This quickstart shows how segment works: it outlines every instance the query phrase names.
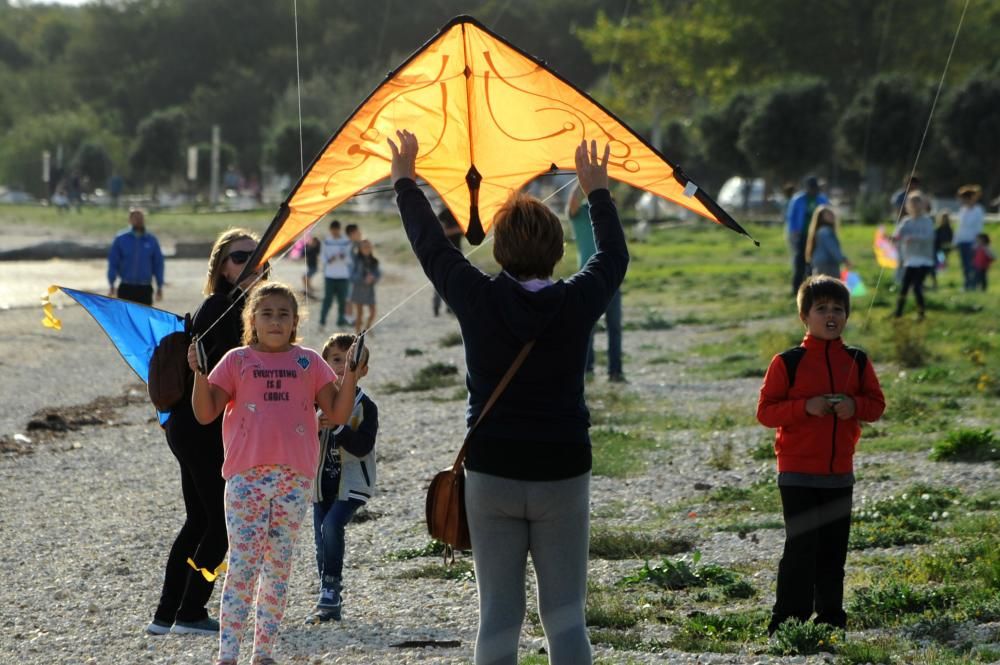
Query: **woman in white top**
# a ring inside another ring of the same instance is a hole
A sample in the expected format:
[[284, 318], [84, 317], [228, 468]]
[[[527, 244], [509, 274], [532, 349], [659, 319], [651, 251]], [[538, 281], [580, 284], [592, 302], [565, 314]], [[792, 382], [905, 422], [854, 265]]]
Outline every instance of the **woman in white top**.
[[953, 239], [953, 244], [958, 250], [961, 260], [964, 286], [964, 290], [974, 290], [975, 270], [972, 264], [976, 236], [983, 232], [984, 222], [984, 209], [978, 202], [982, 191], [980, 185], [965, 185], [958, 190], [958, 196], [961, 204], [958, 213], [958, 224]]
[[933, 221], [928, 214], [923, 194], [918, 191], [911, 191], [907, 196], [905, 207], [907, 213], [895, 231], [894, 238], [899, 249], [900, 264], [903, 269], [903, 280], [895, 312], [895, 317], [901, 317], [908, 292], [912, 286], [917, 305], [919, 318], [924, 319], [925, 307], [923, 292], [923, 281], [935, 264], [934, 247], [935, 230]]

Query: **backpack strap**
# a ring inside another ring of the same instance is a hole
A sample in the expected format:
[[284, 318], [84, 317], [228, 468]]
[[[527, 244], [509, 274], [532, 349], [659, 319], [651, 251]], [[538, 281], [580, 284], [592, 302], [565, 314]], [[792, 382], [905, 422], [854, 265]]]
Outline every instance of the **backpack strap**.
[[[798, 365], [805, 352], [805, 347], [799, 346], [788, 350], [779, 354], [785, 365], [786, 371], [788, 378], [788, 389], [794, 384]], [[854, 358], [854, 362], [858, 369], [859, 384], [862, 382], [868, 361], [866, 353], [859, 348], [844, 345], [845, 351]]]
[[862, 382], [863, 384], [864, 375], [868, 361], [866, 353], [859, 348], [855, 347], [845, 346], [845, 350], [853, 357], [858, 369], [859, 386]]
[[779, 354], [783, 361], [785, 366], [788, 379], [788, 388], [791, 388], [795, 381], [798, 366], [806, 350], [804, 346], [797, 346]]

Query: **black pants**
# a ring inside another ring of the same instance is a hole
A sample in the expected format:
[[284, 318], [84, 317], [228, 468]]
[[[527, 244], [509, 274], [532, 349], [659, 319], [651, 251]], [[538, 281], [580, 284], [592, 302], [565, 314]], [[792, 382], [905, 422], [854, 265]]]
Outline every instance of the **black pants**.
[[118, 287], [117, 292], [117, 298], [127, 300], [151, 306], [153, 302], [153, 287], [150, 285], [120, 283]]
[[932, 268], [924, 266], [919, 267], [906, 267], [903, 274], [903, 280], [901, 290], [897, 300], [897, 304], [895, 314], [898, 317], [902, 315], [907, 295], [911, 287], [912, 287], [917, 305], [918, 313], [922, 316], [925, 310], [925, 304], [923, 290], [923, 285], [925, 278]]
[[224, 560], [228, 545], [224, 507], [225, 481], [222, 477], [223, 449], [221, 430], [221, 418], [206, 427], [196, 422], [190, 407], [181, 404], [172, 414], [166, 425], [167, 441], [180, 466], [182, 490], [186, 513], [186, 519], [171, 548], [167, 561], [162, 591], [155, 618], [170, 623], [176, 621], [198, 621], [207, 617], [206, 605], [215, 586], [186, 562], [189, 557], [201, 568], [213, 570]]
[[773, 633], [784, 620], [794, 617], [805, 623], [816, 612], [815, 623], [824, 623], [840, 628], [846, 627], [846, 614], [843, 608], [845, 565], [850, 527], [853, 487], [826, 489], [804, 487], [780, 487], [786, 534], [786, 539], [778, 573], [776, 600], [767, 632]]

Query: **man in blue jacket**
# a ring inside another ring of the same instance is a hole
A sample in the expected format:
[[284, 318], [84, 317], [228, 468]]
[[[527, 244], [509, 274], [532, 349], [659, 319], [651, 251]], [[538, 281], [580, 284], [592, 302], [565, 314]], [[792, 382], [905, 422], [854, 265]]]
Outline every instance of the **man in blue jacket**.
[[[115, 238], [109, 251], [108, 266], [109, 295], [147, 305], [152, 305], [154, 292], [152, 282], [156, 281], [156, 301], [162, 300], [164, 279], [164, 257], [156, 237], [146, 231], [144, 223], [145, 219], [143, 210], [132, 208], [129, 214], [130, 228], [119, 233]], [[120, 279], [117, 288], [116, 294], [116, 282]]]
[[828, 199], [820, 190], [818, 179], [814, 176], [808, 176], [804, 181], [805, 189], [795, 194], [789, 202], [786, 214], [786, 236], [792, 261], [792, 296], [796, 297], [799, 287], [807, 275], [805, 256], [805, 248], [809, 224], [813, 213], [818, 206], [828, 203]]

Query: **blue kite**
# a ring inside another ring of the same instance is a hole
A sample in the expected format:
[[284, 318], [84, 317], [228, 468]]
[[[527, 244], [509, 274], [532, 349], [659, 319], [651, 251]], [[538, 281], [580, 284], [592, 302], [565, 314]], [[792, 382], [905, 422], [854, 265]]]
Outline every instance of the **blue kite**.
[[[174, 313], [137, 303], [52, 284], [42, 299], [44, 314], [42, 325], [60, 331], [63, 323], [54, 316], [50, 296], [60, 290], [72, 298], [90, 314], [109, 338], [128, 365], [144, 383], [148, 384], [150, 363], [154, 351], [161, 340], [170, 334], [185, 331], [185, 318]], [[170, 411], [156, 411], [161, 427], [170, 416]]]

